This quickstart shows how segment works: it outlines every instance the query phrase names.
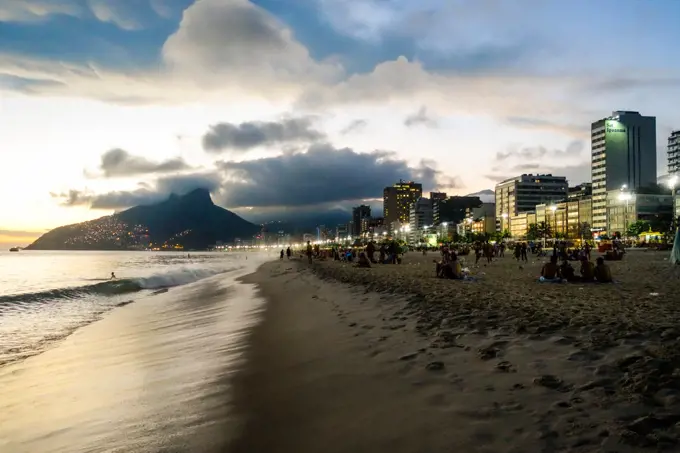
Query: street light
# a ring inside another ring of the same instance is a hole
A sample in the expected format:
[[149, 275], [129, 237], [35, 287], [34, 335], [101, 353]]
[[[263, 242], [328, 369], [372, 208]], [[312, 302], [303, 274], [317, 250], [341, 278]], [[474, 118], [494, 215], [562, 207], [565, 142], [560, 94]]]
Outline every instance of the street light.
[[668, 181], [668, 185], [671, 189], [672, 193], [673, 209], [672, 217], [673, 223], [672, 223], [674, 231], [677, 227], [677, 223], [678, 215], [677, 217], [676, 194], [676, 189], [678, 182], [678, 175], [673, 175]]
[[622, 191], [619, 196], [619, 200], [625, 201], [624, 227], [624, 232], [626, 239], [627, 237], [628, 219], [628, 215], [629, 201], [631, 198], [631, 194], [623, 189], [627, 186], [625, 185], [623, 186], [622, 187]]
[[554, 231], [553, 231], [555, 239], [557, 238], [557, 231], [556, 214], [557, 206], [555, 205], [551, 205], [550, 208], [553, 214], [554, 226]]

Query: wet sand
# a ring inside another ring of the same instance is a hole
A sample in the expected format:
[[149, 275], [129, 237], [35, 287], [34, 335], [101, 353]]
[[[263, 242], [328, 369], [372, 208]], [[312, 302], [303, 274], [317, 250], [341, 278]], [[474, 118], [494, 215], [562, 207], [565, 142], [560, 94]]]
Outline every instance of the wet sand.
[[253, 333], [247, 369], [236, 382], [236, 403], [247, 420], [243, 435], [232, 448], [233, 452], [420, 452], [443, 451], [490, 452], [566, 451], [628, 452], [661, 449], [679, 452], [680, 426], [680, 310], [676, 295], [680, 287], [677, 270], [667, 264], [665, 253], [631, 252], [623, 262], [611, 263], [617, 285], [556, 285], [535, 283], [542, 263], [534, 258], [521, 267], [510, 257], [472, 270], [480, 280], [472, 282], [434, 280], [433, 255], [408, 254], [404, 264], [360, 269], [337, 262], [317, 262], [311, 267], [299, 262], [270, 263], [248, 278], [269, 301], [264, 321]]
[[231, 410], [231, 378], [241, 365], [247, 330], [257, 321], [263, 302], [255, 296], [252, 286], [235, 283], [234, 278], [251, 271], [246, 270], [225, 274], [140, 299], [107, 313], [101, 320], [81, 328], [64, 340], [38, 355], [0, 369], [0, 453], [215, 453], [223, 450], [239, 431], [240, 421]]

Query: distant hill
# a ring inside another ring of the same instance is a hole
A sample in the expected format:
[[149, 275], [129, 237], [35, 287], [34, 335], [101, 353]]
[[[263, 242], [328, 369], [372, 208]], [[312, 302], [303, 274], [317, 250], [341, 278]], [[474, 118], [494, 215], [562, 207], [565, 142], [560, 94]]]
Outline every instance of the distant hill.
[[230, 242], [236, 238], [249, 239], [259, 231], [259, 227], [243, 219], [230, 211], [214, 205], [208, 191], [204, 189], [197, 189], [185, 195], [172, 195], [165, 201], [156, 204], [134, 207], [116, 214], [91, 221], [57, 228], [45, 234], [29, 246], [26, 250], [121, 250], [145, 248], [149, 246], [170, 249], [180, 246], [186, 249], [205, 249], [219, 241]]
[[482, 202], [485, 203], [494, 203], [495, 201], [495, 194], [494, 190], [488, 189], [466, 195], [468, 197], [479, 197]]

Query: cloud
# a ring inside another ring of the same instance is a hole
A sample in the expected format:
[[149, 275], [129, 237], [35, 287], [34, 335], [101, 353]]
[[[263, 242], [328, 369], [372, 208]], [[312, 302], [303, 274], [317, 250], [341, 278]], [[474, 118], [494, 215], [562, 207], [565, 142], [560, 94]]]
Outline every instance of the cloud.
[[449, 185], [456, 183], [455, 179], [445, 177], [426, 160], [416, 167], [410, 167], [404, 160], [398, 159], [394, 153], [386, 151], [375, 151], [368, 153], [359, 153], [349, 148], [337, 149], [327, 144], [314, 144], [306, 152], [239, 162], [229, 161], [218, 164], [226, 176], [222, 188], [224, 206], [235, 207], [300, 206], [379, 197], [384, 187], [402, 179], [412, 179], [422, 182], [425, 188], [434, 188], [442, 184]]
[[437, 121], [427, 115], [427, 110], [426, 106], [421, 106], [417, 112], [406, 117], [404, 121], [404, 125], [408, 127], [412, 127], [420, 125], [426, 126], [432, 128], [438, 127]]
[[342, 75], [342, 68], [336, 64], [315, 61], [304, 46], [295, 39], [292, 30], [265, 10], [246, 0], [201, 0], [186, 9], [177, 31], [167, 39], [162, 50], [164, 60], [175, 74], [190, 78], [195, 84], [224, 86], [225, 78], [242, 89], [255, 87], [259, 89], [286, 90], [292, 86], [300, 88], [300, 83], [335, 80]]
[[217, 173], [208, 172], [184, 175], [176, 175], [158, 178], [153, 184], [142, 184], [138, 189], [129, 191], [113, 191], [99, 194], [85, 190], [70, 190], [65, 193], [50, 193], [52, 197], [59, 200], [61, 205], [66, 207], [87, 206], [92, 209], [105, 210], [117, 210], [135, 206], [155, 203], [167, 199], [170, 194], [182, 195], [199, 188], [203, 188], [212, 192], [218, 190], [222, 179]]
[[[556, 149], [548, 149], [542, 146], [530, 147], [523, 147], [511, 146], [506, 152], [496, 152], [495, 161], [501, 162], [510, 159], [515, 159], [524, 161], [529, 160], [559, 159], [566, 157], [576, 157], [582, 152], [585, 146], [584, 142], [579, 140], [574, 140], [569, 143], [564, 150]], [[530, 164], [525, 162], [523, 165]]]
[[0, 2], [0, 22], [8, 22], [13, 21], [26, 22], [30, 22], [43, 20], [51, 15], [58, 14], [62, 14], [75, 16], [83, 13], [82, 2], [71, 0], [4, 0]]
[[511, 170], [521, 172], [534, 171], [538, 170], [541, 166], [540, 164], [536, 163], [529, 163], [525, 164], [519, 164], [512, 167]]
[[585, 120], [582, 125], [574, 124], [562, 124], [544, 119], [518, 116], [509, 116], [505, 118], [505, 122], [510, 125], [513, 126], [526, 129], [543, 130], [551, 132], [556, 132], [581, 139], [585, 139], [589, 137], [590, 129], [588, 126], [588, 120]]
[[187, 169], [191, 167], [180, 157], [174, 158], [159, 162], [151, 161], [143, 157], [131, 155], [127, 151], [120, 149], [112, 149], [102, 155], [100, 167], [105, 177], [124, 177], [145, 174], [153, 174], [173, 172]]
[[239, 151], [246, 151], [255, 147], [287, 144], [303, 142], [313, 142], [324, 138], [325, 134], [313, 128], [311, 118], [291, 118], [275, 122], [245, 122], [240, 124], [220, 123], [210, 126], [209, 130], [202, 138], [203, 147], [207, 152], [218, 153], [227, 149]]
[[[534, 166], [534, 164], [520, 164], [508, 169], [496, 168], [492, 169], [493, 173], [483, 175], [484, 178], [496, 183], [515, 177], [528, 172], [534, 174], [551, 174], [557, 176], [565, 176], [571, 186], [586, 182], [591, 180], [591, 161], [583, 161], [578, 163], [560, 166], [547, 162]], [[513, 173], [504, 173], [508, 171]]]
[[351, 122], [339, 132], [342, 135], [346, 135], [353, 132], [357, 132], [365, 129], [368, 124], [368, 121], [364, 119], [356, 119]]
[[150, 12], [158, 17], [171, 18], [179, 4], [170, 4], [168, 0], [131, 0], [123, 1], [101, 0], [1, 0], [0, 5], [0, 22], [34, 22], [47, 20], [50, 16], [59, 15], [66, 15], [86, 19], [92, 18], [102, 22], [113, 24], [124, 30], [130, 31], [142, 29], [147, 19], [146, 14]]
[[40, 235], [45, 232], [28, 231], [16, 230], [8, 230], [0, 229], [0, 236], [21, 238], [28, 237], [35, 237]]

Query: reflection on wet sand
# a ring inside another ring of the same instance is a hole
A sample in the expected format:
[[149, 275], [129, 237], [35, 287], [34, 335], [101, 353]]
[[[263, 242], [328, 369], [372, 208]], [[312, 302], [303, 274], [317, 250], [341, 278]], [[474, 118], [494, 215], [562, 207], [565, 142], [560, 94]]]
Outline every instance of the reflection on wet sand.
[[230, 413], [229, 378], [239, 365], [245, 331], [256, 319], [262, 303], [254, 297], [253, 288], [221, 277], [174, 289], [164, 294], [153, 295], [116, 310], [102, 320], [77, 331], [57, 346], [40, 355], [0, 369], [0, 451], [13, 453], [82, 452], [210, 452], [220, 450], [234, 435], [239, 423]]

